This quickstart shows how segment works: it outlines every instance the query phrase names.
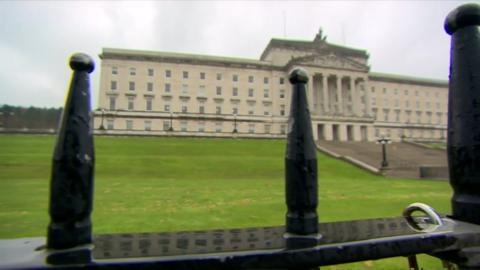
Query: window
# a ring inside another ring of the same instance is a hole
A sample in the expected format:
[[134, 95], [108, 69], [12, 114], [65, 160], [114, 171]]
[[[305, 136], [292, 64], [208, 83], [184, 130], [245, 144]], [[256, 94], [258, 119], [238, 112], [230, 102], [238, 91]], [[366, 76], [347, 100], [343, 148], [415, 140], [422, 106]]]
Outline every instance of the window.
[[129, 84], [129, 89], [130, 91], [134, 91], [135, 89], [135, 82], [130, 81]]
[[132, 130], [133, 128], [133, 121], [131, 120], [126, 120], [126, 129], [128, 130]]
[[420, 107], [420, 102], [418, 101], [416, 101], [416, 108], [419, 109]]
[[188, 92], [188, 85], [187, 84], [183, 84], [182, 87], [182, 94], [186, 94], [187, 96]]
[[426, 109], [430, 109], [430, 102], [426, 102]]
[[268, 133], [267, 134], [271, 132], [271, 125], [269, 124], [265, 124], [264, 127], [264, 133]]
[[384, 108], [383, 112], [384, 116], [384, 121], [387, 122], [389, 121], [389, 110], [385, 110]]
[[372, 108], [372, 112], [375, 120], [378, 120], [378, 112], [377, 114], [378, 110], [377, 108]]
[[221, 114], [221, 110], [222, 112], [221, 107], [221, 106], [216, 106], [216, 114]]
[[399, 101], [397, 98], [395, 101], [395, 107], [398, 107], [399, 105]]
[[249, 126], [248, 132], [252, 134], [255, 133], [255, 124], [251, 124], [247, 125]]
[[285, 89], [280, 89], [279, 93], [281, 94], [279, 94], [281, 99], [285, 98]]
[[234, 107], [232, 109], [232, 114], [237, 115], [238, 115], [238, 105], [234, 105]]
[[205, 72], [200, 72], [200, 79], [203, 80], [206, 78]]
[[422, 113], [419, 111], [416, 112], [417, 116], [417, 123], [420, 123], [421, 122], [421, 118], [422, 114], [421, 116]]
[[440, 104], [438, 101], [436, 104], [436, 109], [439, 110], [440, 108]]
[[375, 87], [371, 87], [371, 93], [375, 93]]
[[166, 131], [170, 130], [170, 121], [163, 121], [163, 130]]
[[132, 76], [136, 75], [136, 69], [134, 68], [130, 68], [129, 71], [130, 71], [130, 75]]
[[113, 130], [114, 128], [114, 123], [113, 119], [107, 119], [107, 129], [109, 130]]
[[406, 122], [409, 123], [411, 122], [411, 111], [406, 111]]
[[144, 127], [146, 131], [150, 131], [151, 129], [151, 122], [150, 120], [146, 120], [145, 122], [144, 120]]
[[374, 97], [373, 96], [371, 101], [372, 105], [372, 106], [376, 106], [376, 98]]
[[387, 91], [386, 88], [383, 88], [383, 94], [386, 94]]
[[216, 75], [216, 79], [219, 80], [223, 79], [222, 78], [222, 74], [221, 73], [217, 73]]
[[165, 70], [165, 76], [166, 78], [170, 78], [171, 76], [171, 70]]
[[205, 96], [206, 94], [206, 90], [205, 85], [200, 85], [198, 91], [198, 96]]
[[432, 122], [432, 113], [431, 112], [427, 112], [427, 121], [430, 125]]
[[264, 98], [268, 98], [269, 96], [269, 89], [264, 89]]
[[188, 124], [187, 121], [181, 121], [180, 124], [180, 129], [182, 132], [186, 132], [188, 130], [187, 127]]
[[396, 111], [395, 113], [396, 113], [395, 121], [398, 122], [400, 122], [400, 111]]
[[171, 84], [169, 83], [165, 83], [165, 90], [164, 88], [165, 93], [170, 93], [171, 91]]
[[232, 80], [235, 82], [239, 81], [238, 80], [238, 75], [234, 74], [232, 77]]
[[404, 90], [404, 95], [408, 96], [408, 90]]
[[380, 131], [377, 127], [375, 130], [375, 137], [380, 137]]
[[417, 96], [418, 98], [419, 93], [417, 89], [415, 92], [415, 96]]
[[388, 106], [389, 103], [387, 98], [384, 98], [383, 102], [383, 106], [385, 107]]
[[198, 123], [198, 132], [204, 132], [205, 130], [205, 122], [201, 121], [199, 122]]
[[128, 110], [134, 110], [134, 98], [132, 97], [128, 97]]
[[282, 85], [284, 84], [284, 78], [279, 78], [279, 84]]
[[116, 108], [116, 98], [114, 97], [109, 97], [109, 110], [115, 110]]
[[113, 75], [117, 75], [118, 73], [118, 68], [116, 67], [112, 67], [112, 73]]
[[285, 134], [286, 132], [286, 125], [282, 124], [281, 126], [280, 124], [280, 132], [281, 134]]
[[149, 68], [148, 71], [148, 76], [154, 76], [154, 70], [151, 68]]
[[253, 104], [249, 104], [248, 114], [250, 115], [254, 115], [255, 111], [255, 104], [251, 103]]
[[164, 107], [164, 111], [166, 112], [170, 112], [170, 104], [165, 104]]
[[251, 83], [255, 82], [254, 81], [254, 77], [253, 76], [249, 76], [248, 78], [248, 82]]
[[188, 111], [188, 107], [186, 102], [183, 102], [181, 108], [182, 113], [187, 113]]
[[216, 88], [216, 95], [222, 95], [222, 87], [218, 86]]
[[188, 75], [188, 71], [183, 71], [183, 77], [184, 79], [188, 79], [189, 73]]
[[280, 105], [280, 115], [283, 116], [285, 115], [285, 105]]
[[268, 84], [269, 82], [269, 78], [268, 77], [264, 77], [264, 84]]
[[147, 91], [152, 92], [153, 90], [153, 83], [152, 82], [148, 82], [147, 85]]
[[254, 89], [250, 88], [248, 91], [248, 95], [249, 97], [253, 97], [254, 95]]
[[222, 132], [222, 122], [216, 122], [215, 125], [215, 131], [218, 132]]
[[405, 103], [405, 107], [408, 108], [410, 107], [410, 103], [409, 100], [406, 100]]
[[152, 100], [153, 99], [150, 98], [146, 99], [146, 109], [147, 111], [151, 111], [152, 109]]
[[200, 102], [199, 105], [199, 113], [204, 114], [205, 112], [205, 104], [204, 102]]
[[234, 87], [232, 92], [232, 96], [238, 96], [238, 88]]
[[264, 115], [266, 116], [270, 115], [271, 110], [271, 106], [267, 105], [264, 107]]
[[117, 82], [115, 81], [111, 81], [111, 85], [110, 89], [113, 90], [117, 90]]

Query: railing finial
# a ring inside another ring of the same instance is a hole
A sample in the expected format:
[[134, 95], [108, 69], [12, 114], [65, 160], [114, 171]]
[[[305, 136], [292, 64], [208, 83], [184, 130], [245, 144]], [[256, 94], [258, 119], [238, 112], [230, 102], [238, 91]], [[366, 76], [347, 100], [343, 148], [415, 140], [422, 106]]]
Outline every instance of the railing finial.
[[92, 229], [90, 216], [92, 211], [93, 199], [94, 153], [92, 121], [89, 74], [94, 70], [94, 63], [91, 57], [85, 54], [74, 54], [70, 60], [70, 66], [74, 70], [68, 95], [63, 112], [61, 124], [53, 156], [51, 178], [49, 211], [51, 219], [48, 228], [47, 247], [53, 249], [64, 249], [92, 243]]
[[[318, 216], [316, 210], [318, 202], [317, 165], [316, 152], [307, 100], [306, 87], [308, 80], [308, 75], [306, 71], [302, 69], [295, 69], [290, 73], [289, 80], [292, 84], [292, 96], [289, 120], [288, 125], [288, 133], [286, 155], [285, 159], [286, 179], [286, 202], [288, 210], [286, 217], [286, 230], [288, 238], [295, 241], [290, 241], [293, 246], [303, 245], [307, 242], [314, 244], [318, 236]], [[306, 241], [305, 236], [307, 236], [313, 241]]]
[[480, 6], [476, 4], [467, 4], [459, 7], [449, 13], [445, 21], [445, 30], [452, 36], [451, 47], [450, 77], [449, 90], [448, 117], [448, 130], [447, 147], [450, 177], [450, 183], [453, 188], [452, 206], [453, 218], [459, 220], [477, 224], [480, 224], [480, 26]]

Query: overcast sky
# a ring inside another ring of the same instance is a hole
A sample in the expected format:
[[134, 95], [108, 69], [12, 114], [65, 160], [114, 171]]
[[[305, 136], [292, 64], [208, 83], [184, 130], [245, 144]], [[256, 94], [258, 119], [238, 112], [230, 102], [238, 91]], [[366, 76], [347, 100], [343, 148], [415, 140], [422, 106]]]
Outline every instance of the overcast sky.
[[[31, 1], [0, 1], [0, 97], [0, 104], [49, 107], [62, 107], [71, 74], [67, 61], [73, 52], [84, 52], [93, 56], [98, 66], [100, 62], [98, 55], [103, 47], [194, 53], [258, 59], [271, 37], [312, 40], [321, 26], [329, 42], [367, 50], [370, 55], [369, 63], [373, 72], [389, 73], [448, 80], [450, 38], [443, 29], [443, 22], [448, 12], [467, 1], [400, 1], [396, 2], [378, 1], [310, 1], [306, 2], [292, 1], [248, 1], [244, 2], [220, 1], [130, 1], [125, 2], [109, 1]], [[98, 95], [99, 69], [92, 74], [93, 104], [96, 109]]]

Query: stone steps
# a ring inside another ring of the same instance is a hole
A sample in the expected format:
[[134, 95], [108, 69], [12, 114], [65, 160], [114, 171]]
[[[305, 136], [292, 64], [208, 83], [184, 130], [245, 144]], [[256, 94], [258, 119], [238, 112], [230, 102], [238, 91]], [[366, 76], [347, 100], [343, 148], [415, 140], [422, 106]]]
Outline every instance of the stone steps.
[[[447, 167], [447, 156], [445, 150], [431, 149], [402, 142], [394, 142], [387, 145], [387, 158], [390, 170], [386, 170], [385, 174], [390, 177], [413, 178], [419, 178], [419, 168], [426, 165]], [[342, 156], [349, 156], [377, 168], [381, 168], [382, 154], [381, 145], [371, 142], [354, 142], [326, 141], [322, 140], [317, 142], [319, 146], [323, 147]]]

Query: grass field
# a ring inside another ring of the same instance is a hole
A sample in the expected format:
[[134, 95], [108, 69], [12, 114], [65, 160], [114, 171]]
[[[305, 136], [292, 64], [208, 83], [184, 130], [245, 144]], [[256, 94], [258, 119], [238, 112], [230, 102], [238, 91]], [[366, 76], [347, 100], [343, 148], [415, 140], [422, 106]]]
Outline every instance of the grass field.
[[[284, 201], [284, 163], [285, 142], [277, 140], [238, 140], [170, 138], [124, 138], [98, 137], [96, 141], [95, 201], [93, 219], [95, 233], [169, 231], [276, 225], [283, 225], [286, 208]], [[406, 205], [417, 201], [430, 204], [440, 212], [449, 213], [451, 190], [447, 182], [423, 180], [391, 179], [375, 176], [344, 163], [318, 154], [319, 178], [319, 214], [321, 222], [381, 217], [398, 216]], [[44, 236], [49, 219], [47, 211], [50, 167], [51, 158], [55, 138], [50, 136], [24, 136], [0, 135], [0, 238]], [[332, 266], [325, 269], [408, 269], [405, 258], [386, 259], [339, 266]], [[420, 263], [424, 269], [440, 269], [440, 262], [422, 255]]]

